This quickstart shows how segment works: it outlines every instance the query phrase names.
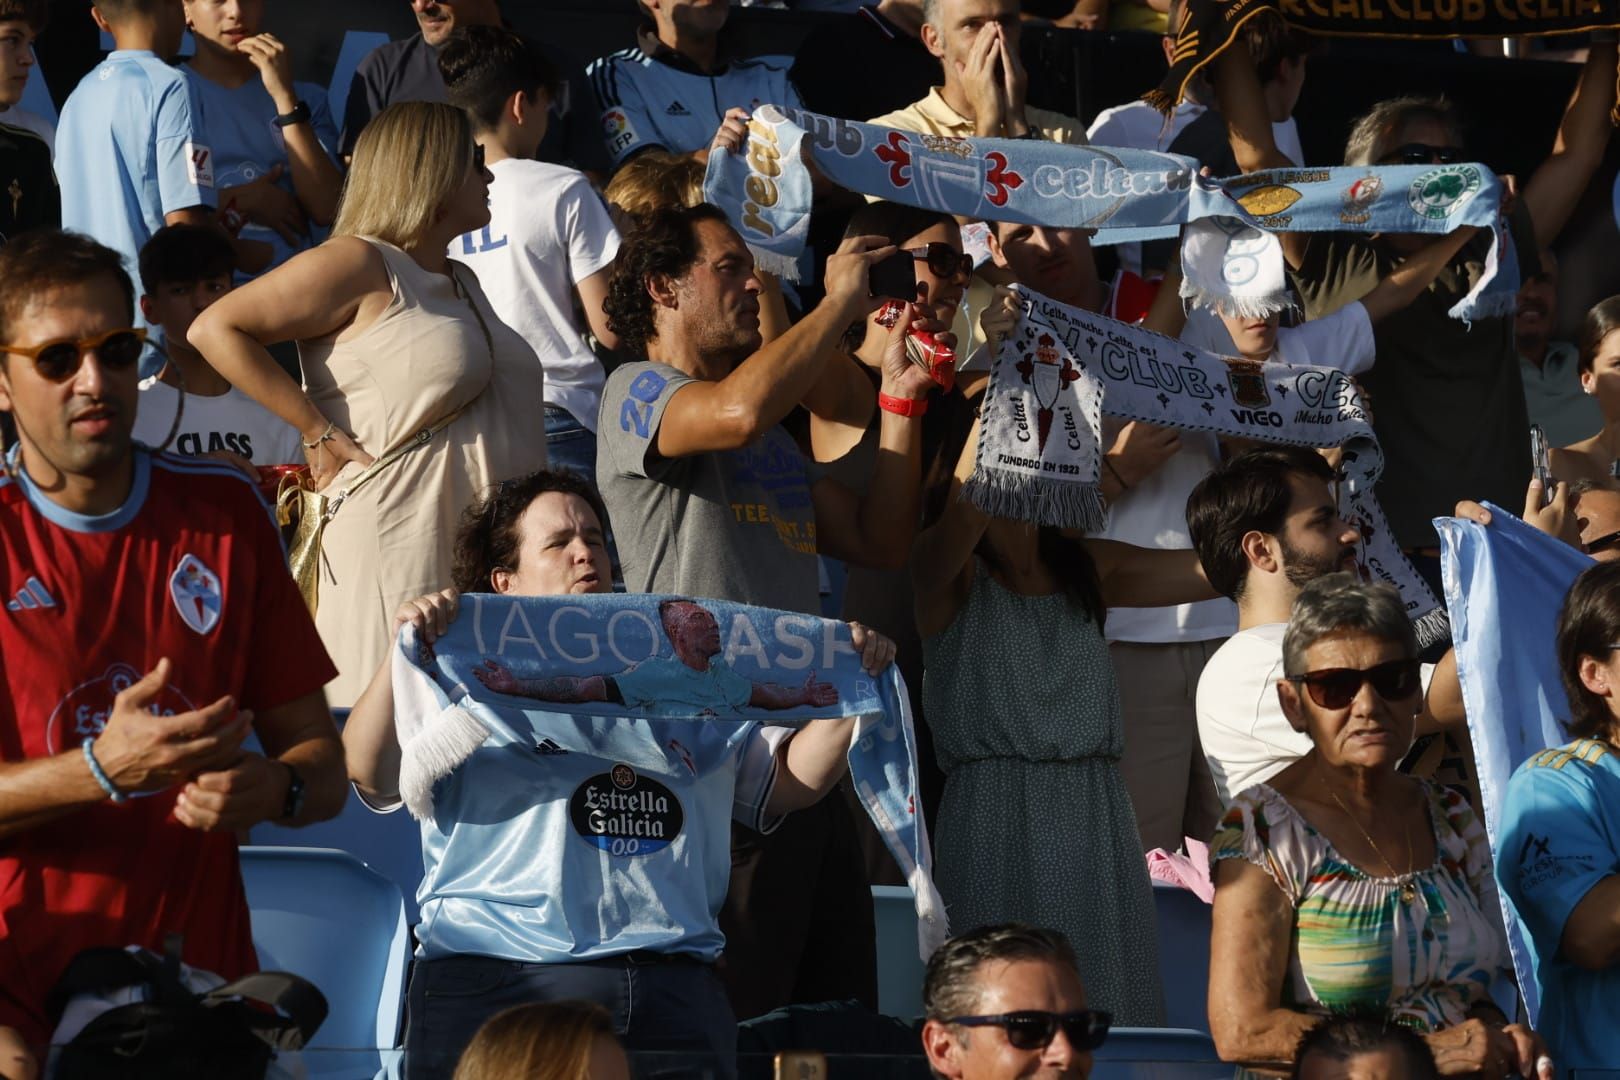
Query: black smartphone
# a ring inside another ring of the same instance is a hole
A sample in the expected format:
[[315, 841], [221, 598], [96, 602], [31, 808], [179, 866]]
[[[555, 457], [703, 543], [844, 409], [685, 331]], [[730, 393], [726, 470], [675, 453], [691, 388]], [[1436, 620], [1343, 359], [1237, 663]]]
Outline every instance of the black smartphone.
[[915, 261], [910, 252], [898, 251], [893, 255], [871, 266], [869, 273], [869, 295], [875, 298], [879, 297], [899, 300], [903, 302], [915, 302], [917, 298], [917, 285]]
[[1539, 425], [1531, 424], [1530, 431], [1533, 477], [1540, 480], [1543, 486], [1542, 499], [1544, 505], [1550, 504], [1553, 497], [1554, 482], [1550, 470], [1548, 443], [1543, 430]]

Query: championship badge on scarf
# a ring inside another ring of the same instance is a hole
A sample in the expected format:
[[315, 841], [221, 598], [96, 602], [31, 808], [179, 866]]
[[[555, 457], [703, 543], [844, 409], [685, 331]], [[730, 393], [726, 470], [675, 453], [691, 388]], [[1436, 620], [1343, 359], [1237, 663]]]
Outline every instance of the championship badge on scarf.
[[1343, 447], [1340, 511], [1362, 534], [1362, 575], [1396, 587], [1424, 645], [1445, 636], [1445, 612], [1397, 546], [1373, 490], [1384, 463], [1361, 392], [1354, 380], [1337, 369], [1224, 358], [1154, 332], [1070, 307], [1017, 286], [1023, 313], [998, 350], [981, 407], [981, 428], [974, 471], [963, 495], [987, 514], [1091, 532], [1105, 524], [1100, 489], [1101, 413], [1173, 428], [1314, 448]]
[[497, 730], [510, 742], [538, 746], [560, 722], [583, 718], [645, 718], [694, 724], [796, 726], [819, 718], [856, 718], [847, 757], [853, 789], [914, 892], [919, 920], [919, 946], [925, 958], [946, 939], [944, 905], [933, 883], [926, 825], [917, 808], [916, 746], [907, 690], [895, 664], [875, 678], [862, 669], [846, 623], [721, 601], [620, 594], [525, 597], [466, 594], [448, 632], [423, 649], [412, 627], [404, 628], [394, 651], [392, 673], [397, 735], [401, 750], [399, 793], [409, 812], [419, 820], [432, 816], [435, 784], [459, 768]]
[[810, 209], [809, 168], [794, 147], [803, 147], [824, 177], [852, 191], [970, 219], [1098, 230], [1093, 244], [1172, 238], [1188, 223], [1226, 217], [1261, 231], [1445, 234], [1465, 225], [1491, 229], [1493, 241], [1481, 278], [1449, 314], [1464, 321], [1513, 312], [1519, 283], [1513, 249], [1498, 226], [1501, 183], [1483, 164], [1276, 169], [1222, 180], [1198, 176], [1194, 159], [1154, 151], [1065, 145], [1038, 140], [958, 139], [886, 128], [763, 104], [754, 110], [747, 153], [712, 153], [705, 182], [704, 197], [722, 209], [767, 268], [801, 257]]

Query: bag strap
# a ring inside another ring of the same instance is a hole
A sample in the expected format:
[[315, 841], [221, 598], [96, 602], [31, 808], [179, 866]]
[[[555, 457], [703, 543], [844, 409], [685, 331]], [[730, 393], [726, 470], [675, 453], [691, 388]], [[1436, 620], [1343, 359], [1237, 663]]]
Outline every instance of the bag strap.
[[324, 994], [311, 982], [299, 976], [284, 972], [260, 972], [239, 978], [201, 996], [202, 1004], [212, 1007], [233, 998], [241, 998], [269, 1006], [282, 1015], [254, 1017], [249, 1020], [257, 1035], [278, 1050], [298, 1050], [305, 1046], [328, 1016], [329, 1006]]
[[[327, 518], [332, 516], [344, 500], [350, 496], [387, 466], [406, 454], [425, 445], [436, 435], [466, 411], [473, 402], [469, 402], [434, 424], [422, 429], [408, 442], [396, 447], [377, 459], [341, 492], [334, 496], [326, 511]], [[466, 299], [481, 330], [492, 364], [495, 360], [492, 334], [484, 317], [472, 295], [461, 282], [455, 263], [451, 262], [449, 266], [451, 280], [458, 297]]]

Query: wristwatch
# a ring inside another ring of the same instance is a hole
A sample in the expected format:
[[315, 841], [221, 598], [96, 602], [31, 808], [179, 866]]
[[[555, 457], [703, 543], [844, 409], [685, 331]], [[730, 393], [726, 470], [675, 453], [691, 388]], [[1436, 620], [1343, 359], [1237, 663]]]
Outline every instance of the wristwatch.
[[300, 100], [291, 112], [276, 116], [272, 122], [278, 129], [309, 122], [312, 114], [310, 108], [305, 101]]
[[289, 780], [287, 792], [280, 817], [284, 820], [292, 820], [297, 818], [303, 807], [305, 795], [305, 782], [297, 770], [286, 761], [279, 762], [287, 771]]

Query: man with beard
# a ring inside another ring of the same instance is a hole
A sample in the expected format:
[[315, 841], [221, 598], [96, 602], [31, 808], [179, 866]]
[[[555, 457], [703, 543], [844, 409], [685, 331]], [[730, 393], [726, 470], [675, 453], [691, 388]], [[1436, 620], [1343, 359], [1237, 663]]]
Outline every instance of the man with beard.
[[[1244, 789], [1265, 781], [1313, 748], [1311, 739], [1288, 724], [1279, 699], [1276, 682], [1284, 676], [1283, 638], [1295, 599], [1305, 584], [1329, 573], [1357, 570], [1357, 549], [1363, 535], [1339, 515], [1334, 489], [1335, 472], [1318, 452], [1298, 447], [1267, 447], [1248, 451], [1216, 467], [1193, 491], [1186, 508], [1187, 528], [1211, 584], [1238, 604], [1238, 630], [1209, 659], [1197, 684], [1196, 709], [1199, 738], [1223, 806]], [[1419, 736], [1463, 723], [1464, 713], [1454, 651], [1448, 651], [1437, 665], [1423, 665], [1424, 698], [1416, 729]], [[1475, 516], [1464, 503], [1457, 512]]]
[[1564, 447], [1591, 438], [1603, 428], [1604, 419], [1596, 397], [1582, 391], [1578, 372], [1579, 358], [1575, 343], [1552, 339], [1558, 303], [1559, 268], [1553, 250], [1544, 248], [1539, 255], [1540, 271], [1524, 279], [1518, 294], [1514, 331], [1529, 421], [1542, 427], [1551, 446]]

